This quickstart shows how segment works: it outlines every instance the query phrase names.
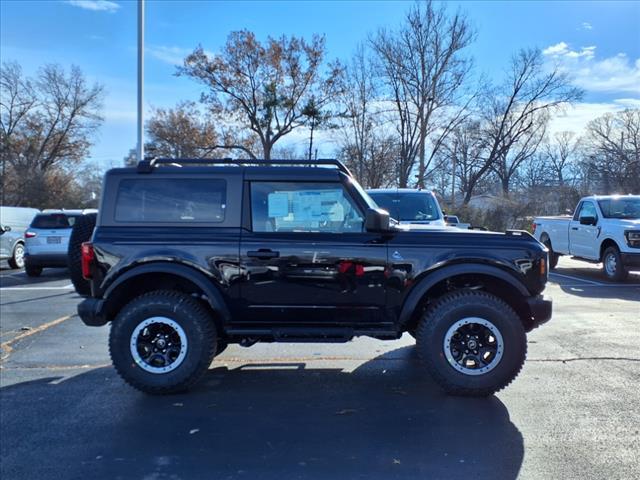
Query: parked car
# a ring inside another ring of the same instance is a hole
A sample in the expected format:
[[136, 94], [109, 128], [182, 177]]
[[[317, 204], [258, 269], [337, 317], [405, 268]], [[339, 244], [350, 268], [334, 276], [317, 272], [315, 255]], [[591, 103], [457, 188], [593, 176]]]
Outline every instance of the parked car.
[[433, 193], [429, 191], [404, 188], [395, 188], [393, 189], [370, 189], [366, 191], [379, 207], [389, 212], [390, 216], [401, 224], [417, 224], [437, 226], [445, 226], [445, 219], [436, 197]]
[[43, 268], [58, 267], [68, 267], [68, 250], [69, 238], [76, 219], [84, 214], [95, 212], [95, 210], [45, 210], [34, 217], [28, 229], [25, 233], [25, 270], [28, 276], [35, 277], [42, 273]]
[[[90, 284], [90, 295], [77, 306], [82, 322], [93, 327], [111, 323], [109, 350], [116, 370], [131, 386], [154, 395], [182, 391], [195, 384], [207, 370], [213, 358], [232, 343], [247, 347], [259, 342], [346, 342], [359, 335], [390, 341], [408, 332], [417, 338], [417, 350], [431, 376], [450, 394], [487, 396], [511, 383], [523, 366], [526, 352], [526, 332], [551, 319], [551, 301], [541, 296], [547, 281], [547, 250], [527, 232], [498, 233], [397, 224], [368, 196], [341, 162], [322, 160], [313, 163], [320, 168], [301, 167], [299, 162], [255, 160], [230, 166], [228, 160], [156, 159], [139, 163], [137, 168], [120, 168], [107, 171], [96, 225], [82, 246], [82, 272]], [[426, 200], [421, 211], [430, 218], [442, 218], [434, 203]]]
[[7, 260], [11, 268], [18, 269], [24, 267], [24, 254], [25, 250], [24, 233], [39, 210], [33, 208], [0, 206], [0, 260]]
[[626, 196], [590, 196], [582, 198], [576, 208], [573, 216], [536, 217], [533, 224], [534, 234], [539, 241], [546, 245], [550, 253], [550, 267], [555, 269], [560, 255], [571, 255], [579, 259], [594, 263], [602, 262], [603, 273], [608, 279], [616, 281], [625, 280], [630, 268], [640, 268], [640, 195], [628, 195]]

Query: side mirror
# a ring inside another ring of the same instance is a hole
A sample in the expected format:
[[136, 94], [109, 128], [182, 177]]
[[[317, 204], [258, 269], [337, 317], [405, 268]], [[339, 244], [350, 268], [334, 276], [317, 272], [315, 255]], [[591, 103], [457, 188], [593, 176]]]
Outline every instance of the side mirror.
[[375, 232], [381, 232], [390, 231], [390, 226], [389, 214], [386, 210], [369, 208], [366, 213], [365, 222], [365, 227], [366, 231]]
[[596, 217], [590, 216], [583, 216], [585, 217], [580, 217], [579, 221], [581, 225], [594, 226], [596, 225], [597, 221]]
[[0, 233], [10, 232], [11, 231], [11, 227], [9, 225], [5, 225], [0, 227]]

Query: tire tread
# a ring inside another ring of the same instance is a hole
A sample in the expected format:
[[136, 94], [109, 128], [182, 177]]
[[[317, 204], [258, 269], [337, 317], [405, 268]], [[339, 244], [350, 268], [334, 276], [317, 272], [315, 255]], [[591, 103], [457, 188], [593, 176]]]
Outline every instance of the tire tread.
[[462, 387], [452, 382], [438, 371], [434, 364], [434, 358], [426, 352], [427, 344], [426, 338], [434, 334], [438, 319], [444, 316], [451, 310], [459, 306], [461, 302], [472, 300], [476, 303], [480, 302], [503, 309], [516, 321], [521, 321], [511, 306], [498, 297], [487, 292], [470, 290], [458, 290], [446, 294], [437, 299], [427, 310], [417, 328], [417, 349], [419, 358], [423, 361], [434, 379], [447, 393], [460, 396], [488, 396], [506, 388], [519, 374], [527, 357], [527, 347], [526, 336], [523, 328], [522, 332], [525, 337], [523, 357], [516, 369], [506, 380], [491, 388], [476, 388]]

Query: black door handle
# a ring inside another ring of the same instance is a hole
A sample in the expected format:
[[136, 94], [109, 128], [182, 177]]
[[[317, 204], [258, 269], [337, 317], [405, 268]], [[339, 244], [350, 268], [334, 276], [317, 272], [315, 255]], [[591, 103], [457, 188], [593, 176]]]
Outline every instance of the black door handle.
[[572, 230], [578, 230], [578, 227], [572, 227]]
[[276, 251], [273, 251], [269, 249], [260, 249], [256, 251], [248, 251], [247, 254], [248, 257], [260, 259], [267, 259], [278, 258], [280, 254]]

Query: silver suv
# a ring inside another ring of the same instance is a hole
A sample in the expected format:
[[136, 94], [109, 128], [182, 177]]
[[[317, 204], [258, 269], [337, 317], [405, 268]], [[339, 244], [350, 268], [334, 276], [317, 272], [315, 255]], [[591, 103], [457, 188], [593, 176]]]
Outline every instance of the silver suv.
[[42, 268], [55, 267], [68, 267], [68, 245], [73, 226], [77, 218], [83, 214], [95, 212], [95, 210], [46, 210], [35, 216], [29, 228], [25, 233], [25, 270], [28, 276], [37, 277], [42, 273]]

